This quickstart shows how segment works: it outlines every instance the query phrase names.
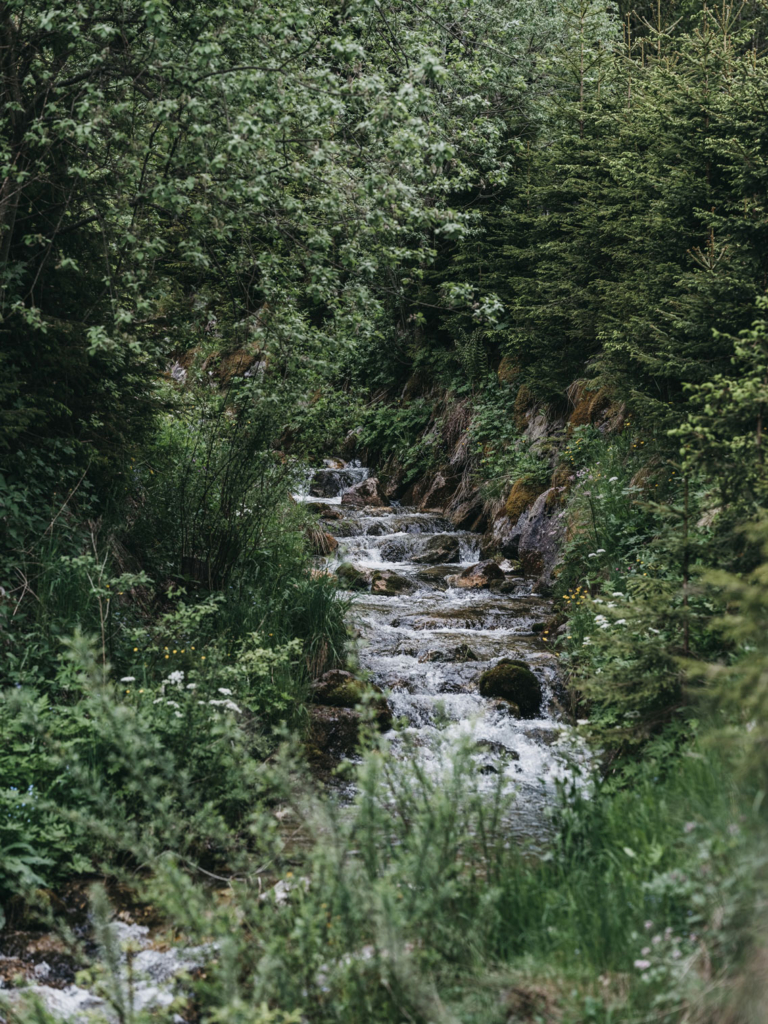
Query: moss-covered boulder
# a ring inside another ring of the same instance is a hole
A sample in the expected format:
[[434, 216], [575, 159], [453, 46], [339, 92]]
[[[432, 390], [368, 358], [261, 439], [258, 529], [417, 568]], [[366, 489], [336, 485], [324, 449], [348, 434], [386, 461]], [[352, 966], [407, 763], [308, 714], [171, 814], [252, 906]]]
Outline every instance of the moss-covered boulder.
[[397, 596], [401, 594], [411, 593], [415, 590], [415, 586], [411, 580], [406, 577], [391, 571], [385, 570], [374, 570], [372, 577], [371, 593], [386, 596]]
[[336, 571], [337, 578], [341, 587], [348, 590], [367, 590], [370, 584], [371, 580], [370, 574], [356, 566], [350, 562], [344, 562], [339, 565]]
[[505, 512], [512, 524], [516, 523], [522, 514], [530, 508], [547, 487], [530, 476], [526, 476], [517, 480], [510, 491], [505, 504]]
[[355, 709], [372, 697], [375, 703], [375, 719], [379, 728], [384, 732], [392, 726], [392, 713], [381, 689], [375, 685], [365, 683], [346, 670], [334, 669], [327, 672], [313, 684], [312, 692], [315, 704], [331, 707]]
[[540, 682], [524, 662], [511, 659], [502, 659], [498, 664], [482, 673], [479, 679], [479, 692], [483, 697], [501, 699], [517, 705], [521, 718], [534, 718], [541, 712], [542, 692]]

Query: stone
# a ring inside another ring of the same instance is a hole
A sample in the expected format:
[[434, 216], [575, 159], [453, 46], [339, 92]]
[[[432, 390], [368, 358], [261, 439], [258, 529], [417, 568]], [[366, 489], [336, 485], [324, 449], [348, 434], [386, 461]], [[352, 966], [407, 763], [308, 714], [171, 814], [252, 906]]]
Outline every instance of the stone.
[[412, 558], [413, 563], [434, 565], [459, 561], [460, 555], [460, 547], [458, 537], [444, 534], [430, 536], [425, 541], [418, 552]]
[[311, 481], [309, 493], [315, 497], [336, 497], [344, 485], [341, 475], [338, 470], [327, 469], [323, 469], [316, 472]]
[[394, 572], [386, 570], [374, 570], [372, 578], [372, 584], [371, 593], [386, 596], [395, 596], [405, 593], [412, 593], [415, 587], [411, 580]]
[[487, 527], [487, 520], [482, 501], [478, 495], [473, 495], [469, 498], [461, 502], [454, 508], [449, 508], [447, 515], [456, 529], [481, 532]]
[[441, 590], [446, 590], [448, 586], [446, 581], [446, 577], [452, 574], [455, 566], [431, 566], [428, 568], [419, 570], [416, 574], [416, 579], [427, 584], [431, 587]]
[[341, 504], [352, 508], [375, 507], [389, 507], [389, 502], [382, 490], [377, 478], [371, 477], [343, 491], [341, 497]]
[[521, 718], [536, 718], [540, 712], [542, 699], [541, 684], [524, 662], [511, 659], [503, 659], [496, 665], [479, 676], [479, 693], [484, 697], [502, 699], [517, 705]]
[[343, 516], [339, 509], [333, 506], [324, 504], [320, 502], [308, 502], [304, 504], [308, 510], [320, 516], [320, 518], [327, 520], [341, 520]]
[[346, 670], [331, 669], [312, 685], [312, 693], [315, 705], [321, 705], [326, 707], [356, 709], [369, 695], [375, 698], [375, 720], [382, 732], [392, 727], [392, 714], [381, 689], [377, 685], [365, 683]]
[[480, 752], [496, 755], [506, 760], [513, 760], [517, 761], [521, 758], [518, 752], [505, 746], [502, 743], [488, 739], [481, 739], [476, 741], [475, 745], [475, 749]]
[[336, 576], [340, 584], [344, 589], [353, 590], [367, 590], [371, 580], [370, 574], [350, 562], [340, 563], [336, 571]]
[[311, 757], [317, 753], [321, 755], [328, 754], [341, 755], [354, 753], [357, 746], [361, 722], [361, 713], [353, 709], [315, 705], [309, 707], [309, 725], [307, 741]]
[[418, 658], [419, 663], [431, 663], [435, 662], [448, 663], [465, 663], [469, 661], [475, 661], [479, 660], [477, 656], [467, 644], [462, 644], [458, 646], [443, 650], [429, 650]]
[[495, 561], [489, 559], [480, 562], [464, 570], [454, 578], [453, 587], [469, 589], [478, 589], [487, 587], [494, 581], [504, 582], [504, 574]]
[[442, 509], [447, 505], [461, 481], [457, 478], [438, 471], [433, 478], [419, 502], [419, 507], [421, 511]]

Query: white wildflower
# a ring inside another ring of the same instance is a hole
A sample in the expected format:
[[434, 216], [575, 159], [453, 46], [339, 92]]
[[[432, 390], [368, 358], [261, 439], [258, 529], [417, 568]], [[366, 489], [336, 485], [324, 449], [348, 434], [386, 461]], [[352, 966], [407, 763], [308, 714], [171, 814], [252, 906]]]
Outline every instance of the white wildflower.
[[218, 688], [218, 692], [226, 696], [231, 696], [232, 692], [232, 690], [227, 688]]
[[648, 627], [648, 632], [658, 635], [660, 634], [660, 630], [656, 629], [652, 627]]
[[634, 967], [640, 970], [645, 970], [651, 966], [650, 960], [644, 959], [638, 959], [634, 961]]
[[192, 691], [196, 689], [196, 684], [194, 683], [190, 683], [186, 685], [186, 689]]
[[183, 716], [179, 711], [175, 711], [177, 712], [174, 712], [175, 717], [180, 718], [184, 717]]
[[153, 704], [157, 704], [161, 702], [162, 702], [163, 698], [161, 696], [153, 701]]
[[167, 682], [173, 685], [179, 685], [183, 682], [185, 674], [183, 670], [176, 670], [170, 673], [166, 681]]
[[120, 680], [121, 683], [130, 683], [135, 682], [135, 677], [133, 676], [125, 676], [127, 677], [122, 677]]
[[601, 554], [606, 553], [606, 549], [600, 548], [598, 550], [597, 548], [596, 554]]
[[596, 557], [596, 553], [589, 553], [588, 556], [588, 558], [592, 558]]
[[615, 624], [618, 625], [626, 624], [627, 622], [626, 618], [622, 618], [615, 621]]
[[171, 700], [166, 700], [166, 706], [168, 706], [176, 708], [180, 708], [180, 706], [177, 701]]
[[618, 477], [616, 476], [610, 477], [608, 482], [611, 483], [618, 481]]
[[237, 713], [241, 713], [241, 710], [237, 704], [230, 700], [209, 700], [207, 704], [217, 707], [223, 707], [227, 710], [233, 711]]
[[612, 592], [611, 596], [616, 597], [624, 598], [625, 596], [624, 592], [617, 591], [616, 592]]

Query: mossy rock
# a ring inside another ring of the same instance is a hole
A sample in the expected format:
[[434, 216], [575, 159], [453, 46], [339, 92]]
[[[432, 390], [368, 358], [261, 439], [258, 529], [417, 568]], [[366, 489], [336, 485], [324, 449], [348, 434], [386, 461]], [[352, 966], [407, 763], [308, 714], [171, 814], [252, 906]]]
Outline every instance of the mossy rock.
[[512, 659], [502, 659], [496, 666], [483, 672], [479, 679], [479, 691], [482, 697], [501, 699], [517, 705], [521, 718], [536, 718], [541, 709], [542, 693], [540, 682], [524, 662]]
[[367, 590], [370, 583], [370, 576], [350, 562], [340, 563], [336, 571], [336, 575], [339, 582], [342, 587], [349, 590]]
[[385, 596], [396, 596], [413, 592], [415, 587], [412, 581], [405, 577], [391, 571], [383, 570], [375, 570], [372, 577], [372, 593]]
[[375, 718], [378, 726], [383, 732], [392, 727], [391, 711], [382, 691], [377, 685], [365, 683], [349, 672], [339, 669], [331, 669], [313, 684], [313, 695], [315, 704], [326, 707], [356, 709], [372, 694], [375, 698]]
[[519, 377], [521, 372], [521, 368], [518, 362], [511, 356], [505, 354], [501, 361], [497, 371], [497, 377], [500, 383], [510, 385], [514, 383]]
[[546, 489], [545, 485], [540, 484], [533, 477], [525, 476], [515, 482], [507, 498], [505, 505], [505, 512], [514, 526], [524, 512], [530, 508], [539, 496]]
[[523, 384], [518, 389], [513, 410], [513, 420], [516, 427], [521, 431], [525, 430], [528, 425], [528, 414], [535, 404], [535, 397], [529, 388]]

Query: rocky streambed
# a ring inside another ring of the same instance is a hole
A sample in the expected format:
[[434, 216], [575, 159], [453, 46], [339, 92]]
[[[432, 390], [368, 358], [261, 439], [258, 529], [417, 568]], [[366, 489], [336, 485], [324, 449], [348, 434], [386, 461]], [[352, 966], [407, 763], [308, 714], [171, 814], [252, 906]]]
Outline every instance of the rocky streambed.
[[[310, 504], [324, 527], [339, 543], [325, 563], [354, 597], [351, 616], [357, 637], [360, 672], [387, 700], [387, 710], [378, 712], [379, 723], [408, 771], [415, 755], [425, 770], [441, 770], [449, 745], [470, 745], [478, 772], [495, 785], [492, 776], [502, 775], [518, 793], [511, 830], [532, 837], [547, 831], [545, 809], [553, 794], [554, 784], [587, 755], [559, 709], [562, 690], [556, 655], [551, 648], [545, 625], [553, 613], [550, 598], [536, 592], [533, 579], [523, 576], [516, 562], [480, 558], [480, 535], [456, 527], [441, 514], [390, 503], [364, 468], [354, 467], [359, 479], [349, 484], [349, 466], [326, 467], [312, 479], [306, 493], [296, 497]], [[353, 754], [356, 738], [355, 692], [348, 679], [346, 707], [338, 696], [330, 706], [325, 696], [337, 672], [319, 685], [314, 716], [314, 752], [317, 759]]]

